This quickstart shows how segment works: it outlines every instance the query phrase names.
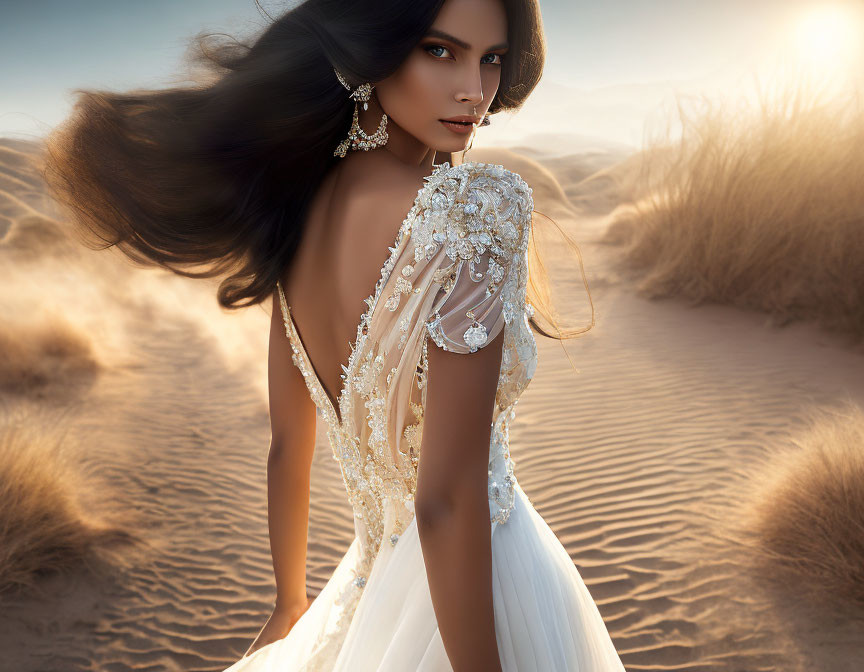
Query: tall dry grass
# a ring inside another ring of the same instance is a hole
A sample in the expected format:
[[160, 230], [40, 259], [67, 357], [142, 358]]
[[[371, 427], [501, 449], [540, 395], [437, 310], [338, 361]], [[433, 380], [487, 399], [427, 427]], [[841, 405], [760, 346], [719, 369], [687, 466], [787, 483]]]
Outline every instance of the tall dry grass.
[[85, 472], [62, 435], [31, 425], [28, 431], [8, 426], [0, 432], [0, 594], [19, 593], [23, 591], [40, 592], [40, 578], [53, 573], [67, 573], [84, 569], [96, 573], [110, 572], [125, 565], [122, 550], [139, 539], [122, 516], [96, 512], [93, 477]]
[[96, 356], [90, 337], [73, 327], [68, 321], [56, 316], [51, 319], [22, 324], [8, 322], [0, 326], [0, 398], [5, 394], [42, 399], [65, 399], [93, 383], [102, 368]]
[[809, 428], [794, 439], [792, 448], [779, 451], [771, 457], [763, 474], [755, 478], [751, 501], [746, 505], [742, 528], [750, 540], [756, 566], [767, 576], [793, 587], [802, 596], [828, 605], [842, 603], [864, 608], [864, 412], [850, 401], [838, 410], [816, 410], [811, 417]]
[[807, 82], [758, 94], [754, 103], [712, 101], [702, 96], [690, 110], [679, 97], [677, 107], [682, 139], [677, 145], [661, 138], [648, 143], [636, 190], [644, 196], [611, 223], [603, 241], [625, 246], [621, 258], [639, 280], [638, 291], [648, 297], [682, 297], [695, 303], [714, 302], [762, 310], [780, 324], [795, 320], [813, 321], [828, 329], [850, 334], [858, 344], [864, 336], [864, 108], [858, 91], [824, 94]]

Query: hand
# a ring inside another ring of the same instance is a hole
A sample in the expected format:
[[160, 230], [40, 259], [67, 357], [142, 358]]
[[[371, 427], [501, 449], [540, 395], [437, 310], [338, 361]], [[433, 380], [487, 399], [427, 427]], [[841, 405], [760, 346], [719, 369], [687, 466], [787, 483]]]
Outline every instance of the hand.
[[272, 613], [254, 641], [244, 655], [245, 658], [257, 650], [269, 644], [285, 637], [308, 608], [312, 601], [307, 597], [298, 602], [292, 604], [275, 606]]

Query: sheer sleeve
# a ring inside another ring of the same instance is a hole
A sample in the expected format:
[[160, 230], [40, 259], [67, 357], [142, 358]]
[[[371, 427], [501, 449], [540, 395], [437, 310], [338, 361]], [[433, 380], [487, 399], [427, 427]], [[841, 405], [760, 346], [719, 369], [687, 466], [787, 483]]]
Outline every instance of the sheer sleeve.
[[497, 165], [472, 163], [459, 175], [457, 187], [433, 195], [425, 235], [420, 235], [415, 254], [438, 255], [439, 259], [433, 280], [439, 287], [425, 325], [428, 334], [436, 345], [447, 351], [463, 354], [475, 352], [493, 340], [514, 317], [520, 287], [526, 280], [526, 257], [533, 206], [532, 191], [520, 176]]

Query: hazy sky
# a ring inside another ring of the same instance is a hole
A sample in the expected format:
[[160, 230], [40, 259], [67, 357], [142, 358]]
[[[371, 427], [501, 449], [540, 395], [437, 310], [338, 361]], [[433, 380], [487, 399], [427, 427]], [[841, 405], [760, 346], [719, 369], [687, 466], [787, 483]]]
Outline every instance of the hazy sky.
[[[0, 135], [27, 137], [39, 136], [68, 113], [71, 88], [102, 87], [120, 89], [161, 85], [180, 74], [180, 59], [190, 36], [203, 29], [244, 35], [265, 22], [252, 0], [150, 0], [144, 3], [119, 0], [0, 0]], [[788, 33], [789, 20], [808, 6], [827, 4], [826, 0], [579, 0], [540, 0], [548, 44], [548, 57], [543, 84], [560, 85], [577, 90], [591, 90], [614, 85], [642, 84], [709, 77], [751, 61], [775, 42], [778, 34]], [[264, 0], [260, 3], [273, 14], [288, 4]]]

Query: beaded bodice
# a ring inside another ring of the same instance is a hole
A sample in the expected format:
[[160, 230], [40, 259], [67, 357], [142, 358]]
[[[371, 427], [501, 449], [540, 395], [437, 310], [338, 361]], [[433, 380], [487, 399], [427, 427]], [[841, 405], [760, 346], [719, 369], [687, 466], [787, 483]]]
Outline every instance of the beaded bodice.
[[343, 365], [341, 391], [333, 401], [316, 375], [286, 301], [281, 283], [276, 282], [286, 331], [292, 350], [292, 360], [302, 373], [320, 416], [325, 420], [331, 449], [340, 467], [353, 512], [360, 554], [353, 588], [361, 590], [383, 543], [394, 545], [415, 514], [413, 504], [423, 429], [428, 346], [470, 355], [504, 329], [503, 353], [493, 414], [489, 458], [489, 499], [491, 528], [506, 521], [513, 505], [515, 476], [509, 450], [509, 428], [518, 398], [533, 376], [537, 361], [536, 345], [528, 321], [534, 309], [526, 302], [528, 244], [533, 207], [532, 190], [519, 175], [498, 165], [470, 162], [454, 166], [444, 161], [426, 178], [401, 226], [359, 323], [348, 363]]

